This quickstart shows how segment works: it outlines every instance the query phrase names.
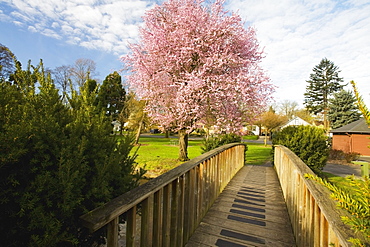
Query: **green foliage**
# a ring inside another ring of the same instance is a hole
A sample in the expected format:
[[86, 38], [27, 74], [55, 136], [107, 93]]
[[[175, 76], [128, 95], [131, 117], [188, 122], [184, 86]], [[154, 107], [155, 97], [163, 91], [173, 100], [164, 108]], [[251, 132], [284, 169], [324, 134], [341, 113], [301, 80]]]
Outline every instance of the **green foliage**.
[[358, 90], [355, 82], [354, 81], [350, 81], [351, 84], [354, 90], [356, 101], [357, 99], [357, 105], [359, 110], [360, 110], [364, 117], [369, 127], [370, 125], [370, 112], [363, 100], [363, 99]]
[[210, 136], [208, 137], [203, 139], [202, 144], [202, 148], [201, 146], [202, 153], [205, 153], [216, 148], [226, 144], [238, 142], [241, 142], [241, 137], [235, 134], [223, 134], [221, 135]]
[[329, 110], [328, 117], [330, 124], [330, 126], [334, 129], [338, 128], [358, 120], [361, 116], [357, 108], [356, 103], [355, 105], [356, 100], [351, 91], [340, 90], [342, 91], [334, 94], [334, 98], [329, 99]]
[[309, 167], [316, 173], [320, 173], [323, 168], [326, 164], [329, 153], [327, 142], [327, 138], [324, 134], [324, 130], [311, 126], [288, 126], [281, 131], [276, 133], [273, 139], [273, 145], [282, 145], [287, 147], [293, 152]]
[[72, 92], [69, 105], [64, 104], [50, 76], [44, 72], [42, 63], [36, 67], [29, 64], [27, 70], [22, 70], [18, 62], [17, 70], [12, 76], [12, 82], [0, 82], [0, 112], [0, 188], [0, 231], [4, 233], [0, 243], [5, 246], [91, 246], [93, 242], [103, 242], [102, 235], [94, 239], [79, 225], [79, 216], [136, 186], [142, 174], [135, 171], [135, 154], [130, 154], [132, 147], [132, 136], [127, 136], [119, 143], [109, 135], [111, 130], [110, 122], [103, 112], [98, 113], [92, 102], [97, 93], [87, 86], [81, 89], [81, 93]]
[[309, 112], [315, 114], [320, 113], [324, 111], [328, 108], [328, 102], [329, 96], [333, 93], [339, 91], [344, 87], [339, 83], [343, 82], [343, 78], [339, 77], [339, 73], [340, 71], [338, 67], [334, 65], [334, 63], [326, 58], [325, 58], [320, 61], [320, 63], [313, 68], [313, 73], [310, 74], [310, 78], [311, 79], [307, 80], [308, 85], [306, 88], [305, 99], [304, 103]]
[[101, 86], [98, 93], [97, 102], [98, 107], [114, 120], [117, 119], [124, 106], [126, 94], [124, 87], [123, 89], [121, 77], [118, 72], [114, 72], [106, 77]]
[[[347, 189], [341, 188], [319, 177], [306, 174], [306, 177], [313, 180], [318, 182], [328, 188], [332, 192], [331, 197], [338, 202], [338, 206], [348, 212], [348, 215], [342, 216], [342, 221], [347, 224], [356, 232], [360, 232], [363, 236], [366, 242], [370, 242], [370, 181], [368, 177], [365, 177], [364, 180], [355, 179], [353, 176], [348, 176], [346, 179], [349, 185]], [[356, 245], [354, 246], [365, 246], [363, 242], [359, 239], [353, 239], [353, 238], [349, 240]]]

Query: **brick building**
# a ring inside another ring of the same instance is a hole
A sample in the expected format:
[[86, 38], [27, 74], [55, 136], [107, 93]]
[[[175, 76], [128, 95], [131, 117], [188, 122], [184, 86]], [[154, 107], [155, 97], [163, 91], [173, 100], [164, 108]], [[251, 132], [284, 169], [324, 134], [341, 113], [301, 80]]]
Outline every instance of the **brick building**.
[[332, 140], [332, 149], [341, 150], [345, 152], [356, 152], [366, 156], [370, 156], [370, 129], [366, 123], [365, 119], [361, 118], [361, 119], [339, 128], [335, 129], [331, 131], [333, 139]]

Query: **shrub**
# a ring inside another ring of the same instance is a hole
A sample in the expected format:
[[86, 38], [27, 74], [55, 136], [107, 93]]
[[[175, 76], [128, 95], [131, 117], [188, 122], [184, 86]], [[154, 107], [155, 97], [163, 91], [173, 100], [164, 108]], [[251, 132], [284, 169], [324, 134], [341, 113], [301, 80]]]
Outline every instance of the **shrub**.
[[344, 160], [348, 163], [352, 162], [352, 161], [356, 160], [360, 157], [360, 153], [355, 152], [351, 152], [345, 153], [344, 151], [340, 150], [331, 149], [329, 153], [329, 159], [334, 160]]
[[24, 71], [19, 67], [14, 76], [14, 83], [0, 82], [0, 107], [1, 111], [0, 122], [0, 219], [1, 245], [8, 246], [90, 246], [104, 240], [101, 235], [94, 239], [79, 225], [79, 216], [87, 212], [136, 186], [141, 175], [135, 171], [135, 156], [128, 155], [133, 148], [131, 136], [126, 136], [120, 144], [110, 135], [111, 129], [110, 122], [103, 112], [99, 114], [90, 103], [93, 96], [82, 90], [80, 95], [73, 93], [73, 107], [63, 103], [50, 77], [45, 75], [41, 65]]
[[224, 135], [219, 135], [211, 136], [207, 138], [204, 138], [202, 142], [202, 148], [201, 146], [202, 153], [208, 152], [209, 151], [226, 144], [238, 142], [241, 142], [241, 137], [235, 134], [222, 134]]
[[355, 160], [359, 159], [360, 155], [360, 153], [354, 152], [347, 152], [349, 153], [345, 153], [344, 156], [345, 159], [347, 163], [349, 163]]
[[345, 156], [344, 151], [335, 149], [330, 149], [329, 154], [329, 159], [332, 160], [343, 160]]
[[288, 126], [281, 131], [277, 132], [273, 139], [273, 145], [282, 145], [287, 147], [293, 152], [309, 167], [316, 173], [321, 173], [321, 171], [326, 164], [328, 157], [329, 151], [327, 142], [327, 138], [324, 134], [324, 130], [311, 126]]

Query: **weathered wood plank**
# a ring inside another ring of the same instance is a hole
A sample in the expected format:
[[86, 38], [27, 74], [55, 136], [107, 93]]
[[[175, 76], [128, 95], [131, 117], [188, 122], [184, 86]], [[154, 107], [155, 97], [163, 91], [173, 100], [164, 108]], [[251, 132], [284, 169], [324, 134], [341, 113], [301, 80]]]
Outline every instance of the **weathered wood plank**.
[[129, 246], [135, 246], [136, 227], [136, 206], [134, 206], [127, 212], [127, 216], [126, 231], [126, 245]]
[[239, 171], [221, 194], [216, 200], [190, 239], [187, 246], [196, 246], [200, 244], [204, 246], [215, 246], [217, 243], [223, 246], [295, 246], [294, 237], [288, 214], [281, 189], [279, 187], [279, 182], [272, 167], [266, 167], [246, 166]]

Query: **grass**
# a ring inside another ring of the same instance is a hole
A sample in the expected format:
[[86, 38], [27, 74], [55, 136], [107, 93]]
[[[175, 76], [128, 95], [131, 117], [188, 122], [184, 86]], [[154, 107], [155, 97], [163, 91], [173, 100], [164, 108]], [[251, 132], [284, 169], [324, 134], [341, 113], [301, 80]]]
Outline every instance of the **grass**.
[[[154, 135], [150, 137], [141, 137], [139, 142], [140, 144], [137, 150], [138, 157], [136, 159], [138, 166], [147, 170], [147, 177], [155, 177], [174, 168], [183, 162], [178, 161], [178, 154], [179, 150], [177, 144], [177, 138], [163, 138], [162, 136]], [[247, 164], [260, 165], [271, 159], [271, 146], [266, 147], [262, 144], [254, 143], [247, 143], [248, 147], [247, 156]], [[191, 159], [201, 155], [202, 139], [196, 140], [189, 140], [188, 153], [188, 157]]]
[[342, 189], [346, 190], [350, 189], [350, 187], [348, 183], [348, 180], [344, 177], [338, 176], [331, 173], [325, 172], [323, 172], [323, 175], [333, 184]]
[[[179, 151], [177, 144], [177, 138], [166, 138], [155, 136], [151, 137], [141, 137], [139, 141], [140, 145], [137, 152], [138, 156], [136, 159], [138, 166], [148, 170], [147, 175], [148, 177], [155, 177], [183, 163], [177, 160]], [[188, 157], [191, 159], [196, 157], [201, 154], [201, 140], [189, 140], [188, 153]]]
[[271, 161], [272, 159], [272, 149], [271, 145], [264, 146], [264, 144], [256, 143], [247, 143], [248, 149], [247, 153], [246, 154], [246, 164], [249, 165], [262, 165], [266, 163], [267, 161]]

